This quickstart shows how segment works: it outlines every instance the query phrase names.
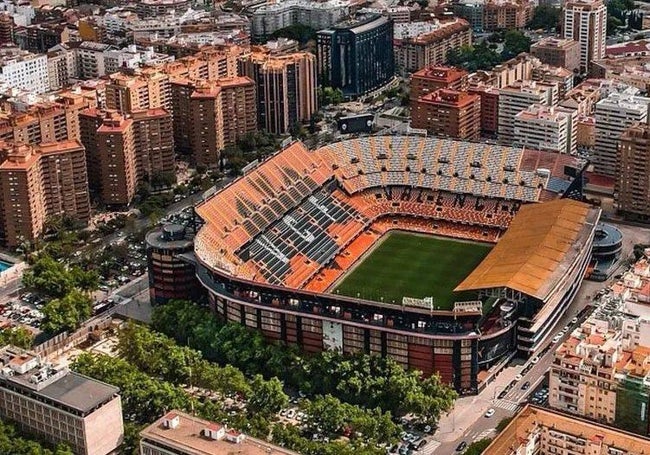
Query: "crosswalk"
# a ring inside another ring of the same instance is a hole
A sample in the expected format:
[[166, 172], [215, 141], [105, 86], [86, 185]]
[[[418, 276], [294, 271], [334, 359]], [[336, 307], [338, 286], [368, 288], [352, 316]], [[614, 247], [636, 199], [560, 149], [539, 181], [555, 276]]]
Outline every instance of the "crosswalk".
[[420, 450], [416, 452], [417, 454], [418, 455], [430, 455], [434, 454], [436, 450], [441, 444], [439, 441], [432, 439], [429, 443]]
[[517, 403], [512, 401], [500, 399], [495, 402], [494, 406], [500, 408], [510, 411], [517, 411], [520, 407], [521, 406]]
[[496, 430], [495, 428], [490, 428], [492, 429], [488, 429], [473, 437], [473, 442], [478, 441], [486, 438], [490, 438], [493, 437]]

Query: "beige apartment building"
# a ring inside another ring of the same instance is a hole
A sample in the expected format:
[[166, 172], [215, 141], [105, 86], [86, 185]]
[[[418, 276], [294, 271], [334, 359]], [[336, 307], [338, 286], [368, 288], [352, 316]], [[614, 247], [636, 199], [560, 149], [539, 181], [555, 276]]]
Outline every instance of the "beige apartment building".
[[618, 210], [628, 217], [644, 221], [650, 220], [650, 172], [650, 125], [647, 121], [633, 124], [622, 133], [617, 153], [618, 173], [616, 186]]
[[607, 10], [603, 0], [568, 0], [564, 6], [564, 14], [563, 31], [565, 39], [571, 39], [577, 41], [580, 47], [580, 71], [585, 74], [589, 72], [592, 61], [604, 58], [606, 53], [606, 40]]
[[133, 123], [132, 119], [124, 117], [116, 112], [108, 112], [96, 132], [97, 143], [93, 152], [97, 154], [97, 160], [99, 172], [99, 184], [101, 199], [105, 204], [113, 206], [128, 206], [134, 198], [137, 187], [136, 154]]
[[140, 455], [210, 455], [223, 454], [252, 455], [298, 455], [298, 453], [270, 443], [250, 437], [225, 425], [204, 420], [179, 411], [173, 410], [143, 430], [140, 434]]
[[532, 105], [527, 109], [520, 112], [515, 116], [514, 133], [514, 144], [532, 149], [560, 153], [573, 154], [577, 149], [577, 113], [569, 109], [554, 106]]
[[282, 55], [274, 55], [257, 47], [252, 53], [241, 59], [240, 66], [242, 75], [254, 80], [256, 85], [258, 126], [273, 134], [285, 134], [296, 124], [307, 123], [318, 108], [317, 93], [316, 58], [312, 53], [300, 52]]
[[20, 429], [36, 435], [53, 444], [63, 443], [69, 446], [76, 455], [106, 455], [115, 453], [123, 438], [122, 408], [119, 393], [117, 388], [70, 371], [65, 367], [45, 363], [37, 354], [12, 347], [4, 347], [0, 352], [0, 364], [2, 368], [0, 375], [0, 417], [15, 422]]
[[544, 63], [556, 67], [564, 68], [572, 72], [580, 70], [580, 44], [576, 41], [571, 39], [551, 37], [547, 37], [531, 45], [530, 53]]
[[117, 112], [94, 109], [87, 109], [80, 114], [81, 132], [81, 139], [86, 148], [88, 181], [90, 190], [99, 196], [100, 200], [107, 205], [129, 205], [139, 184], [143, 183], [156, 184], [156, 178], [163, 174], [175, 174], [175, 164], [173, 128], [172, 116], [163, 108], [154, 108], [135, 112], [130, 115], [124, 115]]
[[570, 338], [555, 352], [554, 359], [549, 375], [549, 405], [554, 409], [582, 416], [608, 424], [613, 424], [616, 416], [616, 392], [618, 384], [614, 376], [616, 369], [616, 364], [620, 359], [620, 344], [615, 341], [612, 331], [603, 333], [594, 328], [594, 332], [582, 340]]
[[499, 90], [498, 129], [499, 140], [506, 144], [512, 144], [515, 140], [515, 121], [516, 115], [534, 105], [553, 106], [557, 104], [558, 100], [558, 86], [554, 82], [553, 84], [527, 81], [519, 81]]
[[3, 243], [9, 247], [16, 247], [23, 239], [32, 241], [42, 235], [46, 219], [56, 216], [66, 216], [86, 223], [90, 216], [90, 208], [84, 147], [77, 141], [61, 141], [38, 145], [20, 145], [4, 144], [1, 152], [2, 160], [0, 167], [0, 233]]
[[[463, 19], [456, 19], [452, 21], [443, 21], [437, 29], [419, 34], [414, 31], [406, 30], [403, 37], [396, 37], [393, 41], [396, 68], [405, 73], [413, 73], [423, 68], [438, 65], [443, 65], [447, 63], [447, 53], [452, 49], [472, 44], [472, 31], [469, 23]], [[415, 23], [403, 25], [414, 27]]]
[[173, 124], [172, 117], [168, 111], [162, 108], [153, 108], [132, 113], [135, 143], [136, 174], [138, 183], [147, 181], [151, 184], [155, 182], [156, 176], [162, 174], [175, 175], [175, 165], [173, 131]]

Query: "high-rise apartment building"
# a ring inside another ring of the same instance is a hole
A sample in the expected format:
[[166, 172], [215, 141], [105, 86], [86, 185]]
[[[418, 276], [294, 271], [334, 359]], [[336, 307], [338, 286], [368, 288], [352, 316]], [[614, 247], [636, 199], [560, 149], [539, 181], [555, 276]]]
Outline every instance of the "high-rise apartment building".
[[0, 350], [0, 365], [2, 369], [0, 376], [0, 417], [12, 421], [22, 430], [54, 444], [63, 443], [70, 447], [75, 455], [107, 455], [115, 453], [123, 440], [123, 429], [121, 400], [117, 388], [70, 371], [67, 367], [52, 364], [40, 358], [37, 354], [12, 347], [5, 347]]
[[523, 29], [531, 19], [534, 6], [533, 2], [520, 0], [516, 1], [490, 0], [462, 0], [453, 4], [453, 10], [456, 15], [467, 20], [475, 31], [480, 33], [511, 29]]
[[258, 41], [264, 40], [277, 30], [296, 24], [300, 24], [309, 26], [316, 30], [325, 29], [341, 21], [348, 15], [350, 8], [350, 3], [339, 0], [329, 0], [318, 2], [314, 2], [303, 0], [288, 0], [280, 2], [255, 4], [251, 9], [251, 27], [253, 37]]
[[577, 147], [577, 112], [566, 108], [534, 105], [522, 111], [515, 116], [514, 133], [514, 145], [525, 147], [537, 150], [571, 154], [575, 152]]
[[470, 88], [469, 92], [480, 96], [481, 108], [481, 131], [487, 135], [495, 135], [498, 131], [499, 105], [499, 89], [493, 86], [482, 84], [478, 84]]
[[517, 114], [535, 104], [547, 106], [553, 106], [557, 104], [558, 100], [558, 88], [557, 84], [550, 84], [537, 82], [521, 81], [501, 89], [499, 93], [498, 126], [499, 139], [507, 144], [512, 144], [515, 139], [515, 118]]
[[530, 53], [542, 62], [555, 67], [565, 68], [572, 72], [580, 70], [580, 44], [576, 41], [572, 39], [565, 39], [553, 37], [547, 37], [531, 45]]
[[254, 81], [247, 77], [233, 77], [220, 79], [218, 83], [221, 88], [221, 95], [222, 99], [221, 103], [223, 119], [224, 137], [224, 144], [227, 145], [235, 143], [247, 134], [257, 131], [257, 119], [256, 86]]
[[175, 171], [173, 126], [171, 115], [162, 107], [134, 112], [129, 117], [114, 111], [106, 111], [95, 109], [87, 109], [80, 114], [81, 132], [81, 139], [87, 150], [87, 170], [90, 190], [99, 196], [102, 202], [108, 205], [129, 205], [139, 184], [146, 183], [155, 186], [162, 174], [173, 175]]
[[94, 151], [97, 155], [97, 160], [99, 168], [99, 184], [101, 199], [104, 203], [110, 206], [128, 206], [134, 198], [137, 187], [136, 156], [133, 120], [125, 117], [115, 112], [109, 112], [104, 118], [96, 133], [97, 143]]
[[650, 220], [650, 125], [647, 121], [634, 124], [625, 130], [621, 137], [617, 155], [618, 171], [616, 188], [618, 208], [626, 217], [644, 221]]
[[34, 54], [14, 46], [0, 47], [0, 82], [4, 82], [9, 87], [27, 90], [33, 93], [43, 93], [49, 90], [49, 84], [47, 60], [47, 56], [40, 54]]
[[109, 76], [109, 82], [106, 87], [106, 104], [108, 109], [115, 110], [124, 113], [131, 113], [136, 111], [159, 108], [170, 110], [172, 106], [170, 80], [169, 76], [163, 72], [155, 69], [148, 68], [140, 71], [135, 76], [117, 72]]
[[2, 12], [0, 15], [0, 44], [8, 44], [14, 42], [14, 31], [16, 27], [13, 18], [11, 14], [7, 12]]
[[136, 174], [138, 182], [147, 182], [156, 187], [156, 179], [164, 174], [175, 178], [175, 172], [174, 149], [172, 116], [165, 110], [161, 108], [155, 108], [132, 113], [135, 143]]
[[90, 101], [82, 95], [68, 92], [60, 95], [55, 101], [41, 102], [36, 104], [25, 106], [18, 104], [9, 106], [6, 112], [0, 114], [0, 140], [12, 143], [37, 144], [67, 140], [78, 140], [80, 132], [78, 115], [80, 111], [90, 106]]
[[358, 97], [378, 89], [390, 81], [394, 75], [393, 28], [393, 21], [385, 16], [370, 15], [340, 23], [333, 27], [319, 31], [317, 35], [318, 67], [318, 78], [320, 85], [341, 89], [345, 97]]
[[4, 244], [10, 247], [16, 247], [23, 239], [33, 241], [42, 234], [46, 220], [51, 217], [64, 216], [86, 223], [90, 216], [90, 208], [88, 192], [88, 182], [86, 173], [85, 150], [78, 141], [62, 141], [43, 144], [37, 146], [4, 144], [2, 152], [2, 162], [0, 166], [0, 232]]
[[452, 50], [472, 43], [472, 33], [469, 23], [463, 19], [455, 19], [450, 21], [434, 22], [414, 22], [395, 25], [395, 30], [393, 42], [396, 69], [400, 74], [413, 73], [430, 66], [443, 65], [447, 63], [447, 53]]
[[645, 122], [648, 117], [648, 110], [650, 106], [650, 98], [633, 95], [631, 90], [623, 93], [612, 93], [606, 98], [600, 100], [595, 106], [596, 132], [596, 142], [592, 156], [593, 160], [595, 173], [615, 178], [617, 177], [617, 151], [620, 138], [624, 131], [633, 124], [639, 122]]
[[267, 52], [256, 52], [242, 58], [240, 62], [241, 74], [255, 81], [256, 87], [258, 126], [273, 134], [285, 134], [296, 124], [308, 122], [317, 110], [317, 93], [316, 60], [312, 54], [305, 52], [299, 52], [282, 55], [273, 55]]
[[189, 137], [193, 160], [199, 165], [214, 167], [218, 166], [220, 162], [220, 153], [224, 146], [224, 128], [222, 111], [221, 88], [215, 84], [206, 83], [198, 86], [191, 95], [189, 100], [191, 124], [189, 126]]
[[466, 89], [468, 72], [460, 68], [441, 66], [432, 66], [420, 70], [416, 72], [411, 76], [410, 99], [413, 102], [422, 96], [440, 89], [448, 89], [461, 91]]
[[591, 61], [605, 58], [607, 17], [607, 10], [603, 0], [568, 0], [564, 7], [564, 16], [563, 31], [565, 39], [571, 39], [577, 41], [580, 46], [580, 70], [583, 74], [589, 72]]
[[420, 97], [414, 104], [411, 113], [411, 127], [419, 129], [425, 129], [433, 134], [448, 137], [463, 139], [475, 140], [479, 138], [481, 127], [481, 107], [479, 95], [447, 89], [441, 89]]

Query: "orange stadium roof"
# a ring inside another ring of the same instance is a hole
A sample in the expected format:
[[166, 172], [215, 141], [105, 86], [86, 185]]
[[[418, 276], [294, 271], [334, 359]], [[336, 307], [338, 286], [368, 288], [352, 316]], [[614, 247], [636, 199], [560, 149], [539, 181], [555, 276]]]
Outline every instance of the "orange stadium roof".
[[509, 228], [497, 244], [473, 272], [456, 287], [455, 291], [463, 291], [505, 287], [522, 292], [543, 301], [552, 289], [550, 285], [552, 276], [562, 265], [570, 255], [572, 248], [580, 249], [581, 230], [594, 217], [590, 214], [595, 210], [588, 205], [568, 198], [543, 203], [523, 206], [514, 218]]

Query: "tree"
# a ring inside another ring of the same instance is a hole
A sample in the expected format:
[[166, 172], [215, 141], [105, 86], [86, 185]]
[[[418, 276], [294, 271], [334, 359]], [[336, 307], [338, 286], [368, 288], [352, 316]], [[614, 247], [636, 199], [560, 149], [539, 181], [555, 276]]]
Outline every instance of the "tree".
[[58, 298], [62, 297], [69, 293], [74, 287], [74, 283], [68, 272], [63, 264], [56, 261], [48, 255], [41, 255], [30, 269], [24, 272], [23, 277], [23, 283], [26, 288], [51, 297]]
[[337, 88], [327, 87], [323, 87], [318, 89], [319, 103], [322, 106], [326, 106], [332, 104], [337, 105], [343, 102], [344, 100], [343, 92]]
[[502, 53], [503, 59], [508, 60], [518, 55], [523, 52], [529, 52], [532, 41], [523, 32], [516, 30], [509, 30], [505, 33], [504, 40], [504, 47]]
[[465, 451], [463, 455], [478, 455], [482, 454], [485, 449], [489, 446], [492, 440], [488, 438], [486, 438], [474, 442], [469, 445]]
[[72, 451], [66, 446], [62, 444], [49, 448], [40, 443], [40, 441], [33, 439], [27, 435], [19, 433], [14, 426], [6, 422], [0, 420], [0, 453], [4, 454], [19, 455], [72, 455]]
[[74, 286], [81, 290], [89, 293], [94, 291], [98, 289], [99, 283], [99, 274], [94, 270], [85, 270], [78, 266], [70, 267], [69, 274]]
[[379, 408], [385, 412], [400, 416], [411, 412], [419, 414], [427, 423], [435, 423], [441, 413], [450, 410], [457, 396], [455, 391], [441, 382], [438, 376], [423, 378], [421, 372], [404, 370], [394, 359], [360, 354], [349, 357], [329, 350], [313, 356], [304, 356], [294, 347], [267, 342], [259, 332], [251, 330], [239, 324], [218, 322], [207, 309], [186, 301], [173, 301], [165, 305], [154, 308], [152, 319], [154, 328], [173, 337], [180, 343], [186, 343], [198, 350], [207, 358], [223, 365], [228, 364], [238, 368], [249, 376], [260, 374], [266, 378], [280, 377], [288, 387], [300, 390], [310, 396], [331, 395], [341, 401], [371, 409]]
[[271, 34], [271, 39], [276, 39], [281, 37], [291, 39], [297, 41], [301, 44], [306, 44], [308, 41], [316, 39], [316, 30], [313, 28], [303, 24], [295, 24], [290, 26], [277, 30]]
[[288, 396], [283, 391], [283, 384], [276, 376], [267, 381], [260, 374], [256, 374], [251, 382], [251, 395], [248, 404], [249, 411], [255, 413], [260, 413], [264, 415], [270, 415], [279, 411], [288, 404], [289, 400]]
[[91, 316], [92, 312], [92, 301], [88, 296], [77, 290], [73, 290], [63, 297], [51, 300], [43, 308], [44, 319], [43, 322], [43, 328], [47, 333], [55, 334], [63, 331], [76, 329], [80, 324]]
[[20, 326], [0, 330], [0, 346], [13, 345], [25, 349], [31, 348], [34, 338], [34, 334], [27, 328]]
[[532, 20], [527, 27], [534, 29], [556, 30], [559, 27], [563, 9], [549, 5], [540, 5], [535, 8]]
[[514, 418], [510, 417], [506, 417], [499, 421], [499, 422], [496, 427], [497, 434], [504, 430], [512, 420]]

